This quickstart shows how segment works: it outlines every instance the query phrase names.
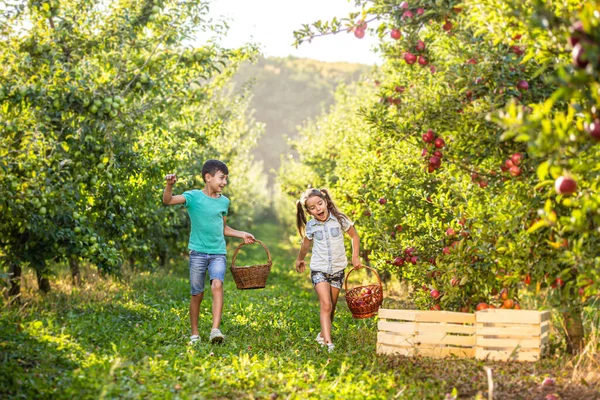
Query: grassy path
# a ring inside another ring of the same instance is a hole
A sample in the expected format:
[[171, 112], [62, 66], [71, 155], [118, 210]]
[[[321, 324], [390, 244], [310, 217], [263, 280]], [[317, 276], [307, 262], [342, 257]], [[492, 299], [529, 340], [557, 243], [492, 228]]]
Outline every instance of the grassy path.
[[[201, 309], [200, 326], [202, 342], [193, 346], [188, 346], [189, 324], [188, 320], [189, 284], [184, 260], [174, 273], [141, 274], [122, 282], [99, 279], [79, 290], [56, 283], [54, 292], [45, 297], [33, 296], [21, 309], [5, 308], [0, 315], [0, 398], [195, 398], [199, 399], [244, 398], [331, 398], [358, 399], [371, 398], [442, 399], [456, 387], [461, 398], [471, 398], [488, 389], [482, 363], [474, 361], [387, 358], [375, 356], [376, 320], [353, 320], [343, 301], [339, 306], [334, 328], [335, 353], [330, 354], [316, 344], [314, 338], [319, 329], [317, 301], [306, 274], [299, 276], [292, 268], [296, 250], [284, 244], [276, 225], [263, 225], [254, 231], [269, 248], [273, 256], [274, 266], [265, 290], [237, 291], [228, 269], [225, 287], [225, 306], [222, 329], [228, 339], [221, 346], [207, 343], [211, 323], [210, 308], [211, 297], [207, 294]], [[556, 370], [556, 365], [548, 360], [547, 364], [497, 365], [499, 391], [507, 398], [545, 398], [545, 392], [538, 388], [542, 375]], [[235, 264], [252, 264], [262, 262], [267, 258], [260, 246], [246, 246]]]

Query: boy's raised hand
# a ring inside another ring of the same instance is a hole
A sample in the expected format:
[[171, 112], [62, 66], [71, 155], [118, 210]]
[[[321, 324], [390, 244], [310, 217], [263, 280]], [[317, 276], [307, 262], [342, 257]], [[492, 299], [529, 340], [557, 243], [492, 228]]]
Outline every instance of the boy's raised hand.
[[306, 264], [304, 260], [296, 260], [296, 271], [300, 273], [304, 272], [306, 267]]
[[165, 178], [167, 185], [173, 185], [176, 183], [177, 179], [176, 175], [174, 174], [167, 174]]

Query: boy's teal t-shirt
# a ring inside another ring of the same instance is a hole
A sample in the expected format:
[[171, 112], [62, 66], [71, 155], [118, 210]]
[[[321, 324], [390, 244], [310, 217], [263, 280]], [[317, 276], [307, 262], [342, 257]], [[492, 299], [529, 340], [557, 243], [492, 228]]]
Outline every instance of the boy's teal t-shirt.
[[229, 199], [222, 195], [216, 199], [208, 196], [201, 190], [192, 190], [182, 193], [186, 200], [185, 204], [191, 221], [191, 229], [188, 247], [189, 249], [208, 254], [226, 254], [226, 245], [224, 235], [224, 224], [223, 217], [228, 214], [228, 208], [230, 203]]

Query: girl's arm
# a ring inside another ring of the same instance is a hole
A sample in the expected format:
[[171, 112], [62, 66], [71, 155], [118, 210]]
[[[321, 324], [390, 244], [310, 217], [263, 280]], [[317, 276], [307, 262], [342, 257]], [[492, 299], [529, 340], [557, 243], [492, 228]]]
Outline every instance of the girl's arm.
[[243, 231], [239, 231], [227, 226], [226, 221], [226, 217], [223, 217], [224, 231], [224, 236], [236, 237], [239, 238], [243, 239], [246, 244], [250, 244], [255, 242], [255, 237], [251, 234], [247, 232]]
[[346, 232], [350, 237], [351, 238], [352, 248], [352, 263], [354, 267], [357, 267], [361, 265], [359, 253], [360, 251], [360, 240], [358, 235], [354, 226], [351, 226]]
[[305, 237], [304, 236], [302, 243], [297, 259], [295, 264], [296, 270], [296, 271], [300, 273], [305, 271], [306, 265], [304, 259], [307, 254], [308, 251], [311, 243], [311, 240]]

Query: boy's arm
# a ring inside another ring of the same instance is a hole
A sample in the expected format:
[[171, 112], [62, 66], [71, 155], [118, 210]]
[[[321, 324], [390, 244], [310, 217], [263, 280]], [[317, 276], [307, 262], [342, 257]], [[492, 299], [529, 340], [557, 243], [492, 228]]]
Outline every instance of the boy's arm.
[[302, 243], [296, 262], [296, 271], [301, 273], [305, 271], [306, 265], [304, 259], [307, 254], [308, 251], [311, 243], [311, 240], [306, 237], [304, 237]]
[[224, 236], [226, 236], [235, 237], [243, 239], [246, 244], [250, 244], [255, 242], [256, 241], [255, 237], [251, 234], [247, 232], [243, 231], [239, 231], [227, 226], [226, 221], [226, 217], [223, 217], [224, 231]]
[[361, 265], [359, 253], [360, 253], [360, 240], [358, 235], [354, 226], [351, 226], [346, 232], [350, 237], [351, 238], [352, 248], [352, 263], [354, 267], [357, 267]]
[[183, 195], [178, 195], [172, 196], [172, 188], [175, 183], [177, 179], [175, 174], [168, 174], [165, 179], [166, 181], [166, 185], [165, 189], [163, 193], [163, 204], [168, 205], [184, 204], [187, 201]]

